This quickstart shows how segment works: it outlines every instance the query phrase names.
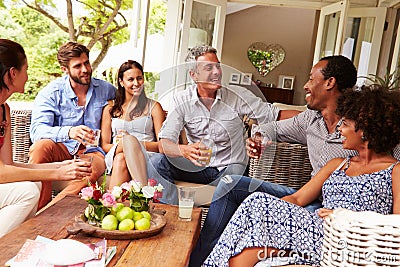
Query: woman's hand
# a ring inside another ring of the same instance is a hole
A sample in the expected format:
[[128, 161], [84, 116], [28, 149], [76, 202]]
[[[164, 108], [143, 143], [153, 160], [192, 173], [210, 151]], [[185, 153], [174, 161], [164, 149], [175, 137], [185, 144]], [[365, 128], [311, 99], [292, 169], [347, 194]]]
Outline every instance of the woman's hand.
[[77, 179], [81, 180], [84, 178], [90, 178], [92, 172], [91, 163], [91, 162], [81, 160], [77, 159], [79, 160], [68, 160], [61, 162], [64, 163], [61, 167], [57, 169], [58, 175], [57, 174], [58, 179], [56, 180], [77, 180]]
[[121, 129], [117, 131], [117, 135], [113, 138], [115, 138], [114, 142], [117, 144], [121, 141], [122, 141], [124, 135], [128, 135], [129, 133], [125, 130]]
[[320, 218], [325, 219], [326, 215], [327, 217], [328, 215], [333, 213], [333, 210], [329, 209], [321, 208], [320, 210], [319, 208], [318, 214]]

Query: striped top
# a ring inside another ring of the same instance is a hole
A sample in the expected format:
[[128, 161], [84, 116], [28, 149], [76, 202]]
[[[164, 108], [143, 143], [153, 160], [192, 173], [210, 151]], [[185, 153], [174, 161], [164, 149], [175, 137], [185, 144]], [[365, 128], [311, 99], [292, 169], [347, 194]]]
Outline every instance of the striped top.
[[[321, 112], [307, 109], [307, 110], [290, 119], [273, 122], [267, 124], [261, 125], [263, 132], [267, 133], [271, 140], [274, 140], [284, 142], [299, 143], [307, 146], [310, 160], [313, 170], [311, 174], [313, 176], [331, 159], [339, 157], [344, 158], [357, 155], [357, 151], [344, 149], [342, 145], [342, 139], [343, 139], [338, 130], [341, 121], [338, 122], [335, 133], [329, 133]], [[400, 146], [398, 145], [394, 150], [394, 155], [399, 161], [400, 157]]]

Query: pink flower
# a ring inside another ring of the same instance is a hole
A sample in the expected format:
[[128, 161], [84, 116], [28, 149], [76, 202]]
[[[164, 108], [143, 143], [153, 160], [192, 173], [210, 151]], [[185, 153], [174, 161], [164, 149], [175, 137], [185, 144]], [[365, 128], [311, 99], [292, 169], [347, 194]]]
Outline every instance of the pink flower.
[[156, 191], [154, 192], [153, 201], [155, 202], [159, 202], [159, 199], [162, 198], [162, 192]]
[[157, 185], [157, 181], [153, 178], [149, 178], [148, 181], [148, 185], [151, 186], [156, 186]]
[[93, 187], [86, 187], [82, 189], [80, 194], [82, 199], [86, 200], [86, 201], [92, 198], [93, 196], [93, 191], [94, 191]]
[[116, 200], [115, 196], [111, 193], [104, 193], [101, 201], [104, 206], [107, 207], [114, 207], [112, 206], [116, 205]]

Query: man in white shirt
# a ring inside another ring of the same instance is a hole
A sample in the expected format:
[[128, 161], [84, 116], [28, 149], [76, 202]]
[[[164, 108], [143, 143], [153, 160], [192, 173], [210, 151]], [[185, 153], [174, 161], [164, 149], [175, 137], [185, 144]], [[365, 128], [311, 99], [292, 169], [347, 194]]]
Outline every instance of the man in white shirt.
[[[173, 183], [175, 179], [202, 184], [217, 184], [218, 178], [226, 174], [243, 174], [246, 168], [247, 160], [243, 130], [244, 125], [243, 121], [244, 115], [260, 123], [264, 123], [297, 115], [298, 111], [281, 111], [276, 107], [254, 95], [250, 90], [237, 86], [223, 87], [221, 83], [222, 73], [221, 66], [215, 49], [209, 46], [203, 45], [191, 49], [186, 59], [190, 69], [189, 73], [195, 84], [189, 88], [176, 94], [174, 98], [174, 109], [168, 112], [168, 116], [159, 134], [159, 151], [165, 155], [155, 167], [161, 177], [155, 177], [165, 188], [162, 201], [173, 204], [177, 202], [175, 187]], [[210, 140], [214, 141], [212, 156], [210, 163], [204, 164], [208, 155], [203, 150], [202, 140]], [[184, 128], [189, 144], [178, 144], [179, 135]]]

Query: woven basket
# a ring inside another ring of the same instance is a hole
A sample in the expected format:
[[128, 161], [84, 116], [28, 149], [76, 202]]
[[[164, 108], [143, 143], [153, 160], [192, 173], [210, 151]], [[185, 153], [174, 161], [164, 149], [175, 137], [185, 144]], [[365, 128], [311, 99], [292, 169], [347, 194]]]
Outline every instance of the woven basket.
[[368, 211], [364, 212], [355, 212], [344, 209], [338, 209], [324, 220], [324, 239], [323, 241], [321, 267], [342, 266], [400, 266], [400, 215], [383, 215], [373, 212]]
[[283, 142], [274, 142], [266, 148], [263, 152], [260, 159], [250, 159], [249, 168], [249, 176], [255, 178], [283, 185], [297, 189], [306, 183], [310, 178], [312, 170], [308, 155], [307, 146]]
[[26, 163], [28, 162], [28, 154], [31, 143], [29, 131], [29, 127], [31, 122], [31, 110], [11, 110], [11, 134], [13, 157], [13, 161], [17, 162]]

